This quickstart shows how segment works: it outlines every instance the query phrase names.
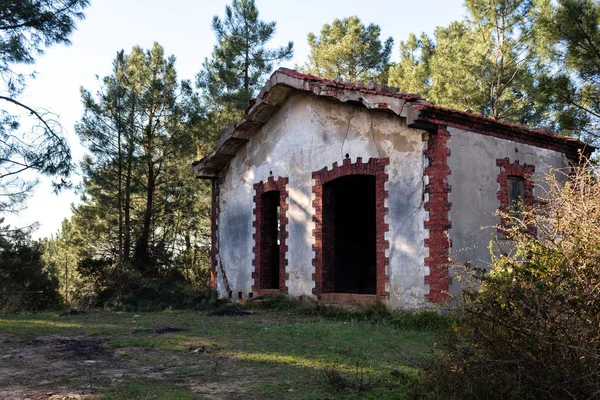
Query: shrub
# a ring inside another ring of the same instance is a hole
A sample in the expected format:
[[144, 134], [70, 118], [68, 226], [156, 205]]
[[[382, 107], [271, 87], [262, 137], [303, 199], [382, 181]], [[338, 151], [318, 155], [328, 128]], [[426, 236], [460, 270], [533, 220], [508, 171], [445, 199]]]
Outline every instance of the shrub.
[[31, 240], [26, 233], [0, 228], [0, 312], [35, 311], [58, 306], [61, 300], [58, 291], [58, 280], [52, 274], [42, 258], [43, 250], [42, 245], [38, 242]]
[[502, 244], [503, 248], [496, 243], [493, 253], [493, 268], [489, 274], [476, 272], [475, 276], [481, 284], [480, 290], [465, 290], [455, 325], [445, 339], [444, 350], [436, 367], [430, 371], [430, 384], [438, 396], [446, 398], [514, 398], [591, 399], [600, 397], [600, 186], [597, 182], [599, 172], [588, 164], [575, 170], [567, 179], [560, 179], [556, 173], [548, 175], [545, 201], [533, 210], [526, 210], [521, 219], [514, 220], [506, 234], [511, 240]]
[[[200, 310], [218, 306], [224, 302], [217, 299], [216, 291], [209, 289], [202, 289], [185, 282], [172, 282], [168, 280], [160, 280], [149, 286], [144, 286], [135, 290], [124, 296], [121, 307], [127, 310], [138, 311], [159, 311], [170, 308], [177, 309], [195, 309]], [[119, 308], [118, 303], [112, 308]]]

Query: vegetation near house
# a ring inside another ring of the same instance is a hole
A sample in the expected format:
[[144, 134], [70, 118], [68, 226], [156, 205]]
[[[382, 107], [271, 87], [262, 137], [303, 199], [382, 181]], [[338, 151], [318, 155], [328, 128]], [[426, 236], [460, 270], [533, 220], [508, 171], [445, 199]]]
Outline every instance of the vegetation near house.
[[175, 69], [175, 58], [165, 56], [163, 48], [157, 42], [149, 51], [135, 46], [130, 53], [119, 52], [113, 62], [114, 72], [102, 80], [102, 85], [95, 94], [82, 88], [84, 114], [76, 130], [82, 142], [88, 146], [89, 153], [82, 161], [84, 198], [71, 219], [72, 229], [77, 232], [77, 240], [72, 243], [78, 250], [80, 265], [89, 264], [88, 260], [103, 260], [102, 272], [97, 272], [103, 284], [92, 289], [109, 290], [114, 297], [138, 288], [138, 278], [160, 279], [165, 277], [194, 280], [201, 276], [203, 231], [202, 218], [205, 204], [203, 194], [193, 186], [194, 181], [188, 176], [185, 160], [191, 160], [203, 137], [197, 133], [202, 114], [198, 98], [187, 81], [178, 81]]
[[545, 202], [519, 216], [506, 216], [514, 220], [506, 233], [513, 241], [503, 246], [493, 245], [493, 269], [489, 274], [479, 269], [472, 277], [481, 285], [479, 289], [463, 292], [462, 306], [456, 311], [456, 322], [446, 338], [437, 368], [432, 369], [430, 379], [443, 397], [463, 398], [467, 396], [504, 399], [511, 398], [596, 398], [600, 389], [600, 362], [598, 348], [600, 333], [600, 202], [599, 169], [589, 164], [574, 169], [567, 181], [548, 175]]

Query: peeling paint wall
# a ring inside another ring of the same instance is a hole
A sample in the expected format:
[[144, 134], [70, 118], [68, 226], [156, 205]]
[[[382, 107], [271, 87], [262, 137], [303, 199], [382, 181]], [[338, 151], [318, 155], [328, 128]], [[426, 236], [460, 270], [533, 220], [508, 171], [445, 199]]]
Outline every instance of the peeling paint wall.
[[312, 280], [314, 251], [312, 249], [313, 239], [312, 172], [332, 165], [336, 161], [340, 164], [347, 154], [354, 163], [359, 156], [365, 161], [372, 157], [381, 158], [389, 157], [390, 163], [386, 169], [389, 176], [387, 205], [389, 212], [385, 221], [390, 226], [385, 238], [390, 242], [389, 254], [390, 306], [394, 308], [420, 307], [424, 302], [428, 288], [424, 284], [426, 251], [423, 245], [427, 233], [423, 224], [428, 214], [423, 210], [423, 173], [425, 165], [423, 131], [407, 128], [404, 119], [387, 113], [374, 111], [312, 96], [308, 94], [297, 94], [290, 97], [276, 114], [252, 138], [249, 143], [238, 152], [225, 172], [220, 190], [220, 212], [218, 224], [219, 253], [217, 270], [219, 295], [225, 298], [228, 294], [223, 282], [222, 270], [226, 273], [230, 288], [236, 298], [239, 291], [245, 299], [252, 290], [253, 229], [253, 184], [274, 177], [288, 177], [288, 250], [287, 254], [289, 279], [286, 283], [291, 295], [311, 295], [314, 284]]
[[[535, 165], [535, 172], [532, 176], [535, 185], [533, 194], [537, 198], [542, 194], [544, 177], [550, 168], [568, 170], [569, 164], [564, 154], [551, 150], [541, 148], [453, 128], [449, 128], [450, 138], [448, 145], [451, 152], [448, 162], [451, 172], [448, 181], [452, 188], [448, 198], [451, 204], [450, 219], [451, 224], [450, 235], [452, 242], [452, 256], [455, 263], [460, 265], [468, 262], [475, 266], [489, 267], [490, 253], [488, 247], [493, 235], [497, 235], [497, 231], [494, 227], [500, 222], [500, 218], [494, 215], [500, 206], [497, 196], [499, 185], [497, 179], [500, 169], [496, 164], [496, 160], [507, 158], [512, 162], [518, 161], [522, 164]], [[461, 288], [455, 278], [449, 290], [453, 294], [457, 294]]]

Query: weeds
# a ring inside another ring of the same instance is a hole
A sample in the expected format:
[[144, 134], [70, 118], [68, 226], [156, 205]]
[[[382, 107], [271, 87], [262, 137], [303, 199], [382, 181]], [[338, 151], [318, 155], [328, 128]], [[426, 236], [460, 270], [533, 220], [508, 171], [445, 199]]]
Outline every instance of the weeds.
[[260, 306], [249, 303], [249, 307], [260, 307], [271, 310], [306, 316], [316, 316], [331, 320], [363, 322], [393, 326], [400, 329], [413, 330], [442, 331], [448, 328], [451, 324], [451, 320], [433, 311], [415, 311], [403, 310], [393, 311], [380, 301], [356, 310], [349, 310], [339, 307], [320, 303], [303, 298], [293, 298], [283, 295], [279, 295], [262, 299]]
[[366, 392], [374, 387], [376, 383], [369, 375], [366, 370], [365, 365], [367, 359], [363, 352], [363, 347], [360, 347], [356, 355], [349, 355], [349, 357], [355, 359], [352, 373], [344, 375], [340, 371], [340, 369], [334, 366], [329, 366], [323, 369], [323, 375], [325, 382], [339, 392], [350, 392], [358, 395], [362, 392]]

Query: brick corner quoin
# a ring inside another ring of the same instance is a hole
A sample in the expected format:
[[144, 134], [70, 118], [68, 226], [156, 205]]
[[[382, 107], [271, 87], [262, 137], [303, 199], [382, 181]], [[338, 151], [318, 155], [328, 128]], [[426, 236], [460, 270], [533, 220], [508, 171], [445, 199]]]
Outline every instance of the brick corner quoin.
[[428, 149], [424, 152], [429, 162], [423, 173], [430, 178], [425, 188], [425, 192], [429, 195], [428, 200], [425, 205], [425, 210], [429, 212], [429, 220], [424, 222], [424, 227], [429, 230], [429, 235], [424, 244], [429, 250], [429, 256], [425, 258], [425, 266], [429, 268], [429, 274], [425, 276], [425, 284], [429, 285], [430, 290], [427, 296], [428, 300], [434, 303], [440, 303], [448, 300], [448, 291], [451, 280], [448, 269], [451, 242], [448, 236], [448, 232], [451, 227], [448, 215], [452, 205], [449, 201], [449, 195], [451, 188], [447, 180], [451, 172], [448, 163], [450, 152], [448, 145], [450, 135], [446, 127], [441, 125], [429, 134]]

